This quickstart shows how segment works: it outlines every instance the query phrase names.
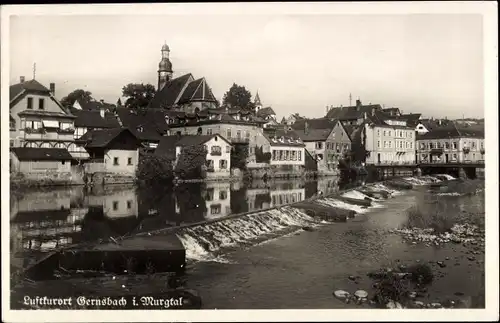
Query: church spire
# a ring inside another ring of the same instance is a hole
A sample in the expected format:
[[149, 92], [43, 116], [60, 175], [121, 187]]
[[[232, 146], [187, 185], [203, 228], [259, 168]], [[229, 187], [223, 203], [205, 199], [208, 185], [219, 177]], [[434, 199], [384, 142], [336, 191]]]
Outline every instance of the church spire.
[[158, 91], [162, 89], [168, 81], [169, 82], [172, 78], [173, 73], [172, 68], [172, 64], [169, 58], [169, 55], [170, 51], [169, 47], [166, 43], [161, 47], [162, 58], [159, 64], [158, 75]]

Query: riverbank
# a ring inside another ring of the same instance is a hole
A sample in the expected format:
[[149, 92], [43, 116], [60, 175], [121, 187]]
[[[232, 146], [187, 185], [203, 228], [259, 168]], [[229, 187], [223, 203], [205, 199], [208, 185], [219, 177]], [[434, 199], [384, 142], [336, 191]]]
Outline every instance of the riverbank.
[[[416, 186], [413, 190], [395, 192], [393, 199], [374, 199], [373, 207], [365, 208], [361, 205], [352, 205], [334, 197], [342, 194], [347, 198], [366, 198], [357, 190], [341, 191], [334, 195], [319, 194], [310, 201], [356, 210], [356, 217], [344, 223], [330, 223], [315, 219], [290, 204], [229, 217], [197, 222], [160, 232], [167, 234], [175, 233], [185, 247], [189, 261], [183, 287], [199, 290], [205, 308], [338, 308], [361, 306], [351, 302], [347, 304], [334, 298], [332, 294], [334, 290], [343, 289], [353, 294], [358, 288], [367, 291], [371, 297], [376, 291], [370, 288], [374, 283], [366, 274], [372, 271], [388, 267], [397, 268], [398, 262], [410, 265], [418, 258], [421, 263], [432, 261], [439, 266], [438, 271], [451, 270], [446, 258], [453, 259], [460, 254], [442, 254], [434, 250], [435, 245], [404, 243], [404, 237], [394, 229], [403, 229], [408, 223], [407, 209], [415, 204], [427, 204], [426, 196], [452, 192], [426, 186]], [[450, 195], [439, 195], [454, 206], [443, 211], [456, 213], [461, 207], [466, 211], [483, 192], [479, 190], [476, 194]], [[116, 276], [116, 284], [120, 282], [129, 290], [144, 290], [145, 286], [165, 285], [161, 273], [144, 277], [140, 286], [128, 286], [136, 283], [127, 283], [129, 275]], [[434, 302], [441, 301], [448, 296], [429, 287], [430, 301]], [[380, 190], [392, 190], [379, 183], [368, 185]], [[476, 292], [467, 286], [467, 290], [457, 291], [470, 296]], [[86, 279], [85, 286], [99, 280], [91, 277]], [[437, 273], [435, 284], [439, 286], [442, 273]], [[72, 284], [77, 286], [85, 280], [74, 279]], [[482, 270], [466, 264], [465, 270]], [[46, 282], [35, 282], [40, 286], [45, 286]], [[446, 262], [447, 267], [443, 267], [438, 261]], [[456, 273], [452, 271], [444, 275], [452, 276]], [[228, 299], [223, 295], [231, 295], [234, 299]], [[473, 255], [480, 261], [480, 255]], [[357, 283], [349, 277], [353, 275]], [[454, 187], [451, 181], [448, 186]], [[440, 246], [441, 250], [447, 246]]]

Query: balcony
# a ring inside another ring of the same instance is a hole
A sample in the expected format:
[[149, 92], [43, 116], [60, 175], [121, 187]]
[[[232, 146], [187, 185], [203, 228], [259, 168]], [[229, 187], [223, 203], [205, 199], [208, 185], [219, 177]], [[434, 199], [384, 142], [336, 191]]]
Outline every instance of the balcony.
[[35, 128], [26, 128], [20, 129], [21, 131], [20, 133], [21, 137], [27, 140], [56, 140], [73, 141], [73, 134], [75, 130], [71, 128], [69, 129], [54, 129], [54, 131], [49, 131], [44, 128], [33, 129]]

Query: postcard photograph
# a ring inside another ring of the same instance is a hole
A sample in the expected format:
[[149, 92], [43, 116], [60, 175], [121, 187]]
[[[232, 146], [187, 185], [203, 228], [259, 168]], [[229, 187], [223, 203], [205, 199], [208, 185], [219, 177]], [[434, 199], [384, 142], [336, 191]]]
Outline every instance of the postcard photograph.
[[6, 322], [135, 321], [313, 321], [399, 319], [498, 320], [498, 89], [497, 4], [493, 2], [326, 3], [211, 3], [8, 6], [1, 7], [2, 233], [2, 317]]

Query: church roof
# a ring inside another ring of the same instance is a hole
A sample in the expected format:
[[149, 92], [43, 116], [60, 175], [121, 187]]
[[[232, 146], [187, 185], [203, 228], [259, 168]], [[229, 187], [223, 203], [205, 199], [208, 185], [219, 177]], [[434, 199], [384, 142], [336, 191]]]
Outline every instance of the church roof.
[[190, 82], [186, 88], [183, 92], [178, 102], [180, 104], [191, 102], [195, 101], [216, 102], [215, 98], [207, 84], [205, 78], [201, 78], [194, 81]]
[[260, 97], [257, 91], [254, 101], [254, 104], [257, 105], [261, 105], [261, 102]]
[[157, 91], [150, 104], [152, 108], [157, 108], [170, 107], [176, 104], [182, 93], [189, 83], [193, 81], [193, 76], [189, 73], [182, 76], [173, 79], [166, 83], [164, 87], [161, 90]]

